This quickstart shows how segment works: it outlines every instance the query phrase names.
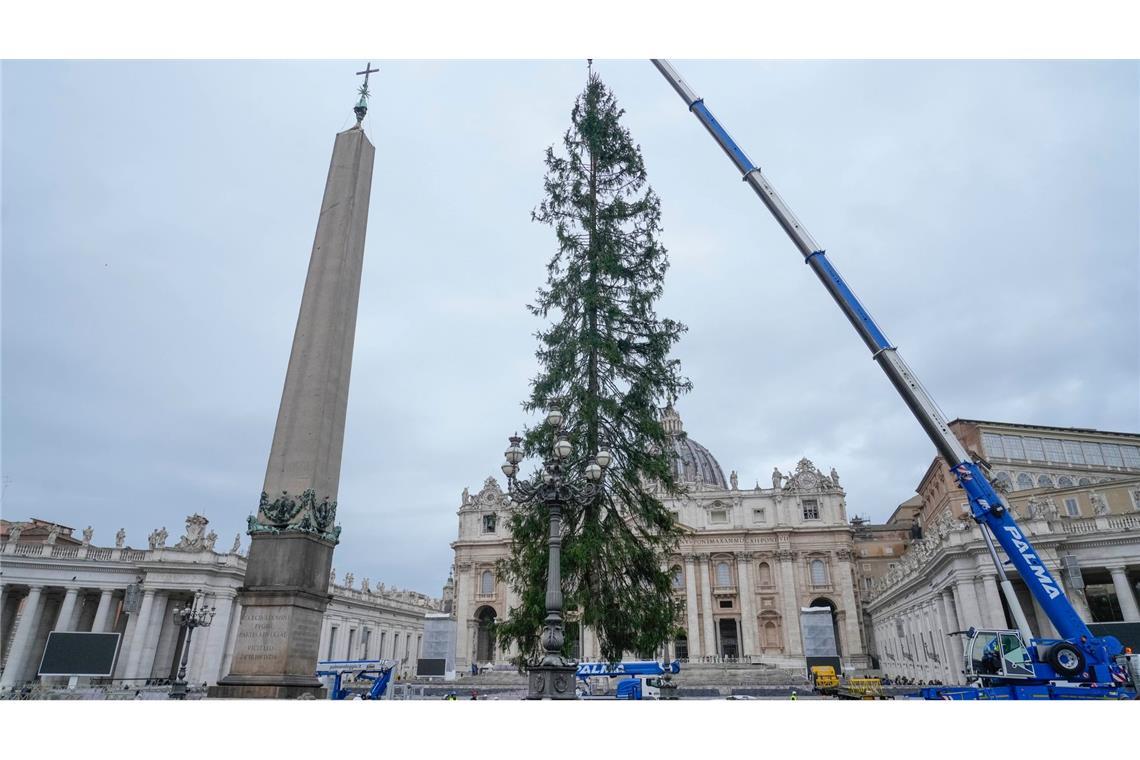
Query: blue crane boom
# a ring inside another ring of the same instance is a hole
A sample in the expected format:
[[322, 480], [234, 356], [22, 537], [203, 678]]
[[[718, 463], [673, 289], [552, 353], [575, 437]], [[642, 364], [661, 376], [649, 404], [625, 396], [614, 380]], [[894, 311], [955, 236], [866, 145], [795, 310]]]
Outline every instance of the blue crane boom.
[[[954, 434], [937, 405], [826, 256], [825, 250], [818, 244], [765, 177], [668, 61], [655, 58], [652, 62], [742, 174], [743, 180], [753, 189], [789, 237], [855, 329], [942, 456], [969, 499], [972, 518], [982, 526], [981, 531], [997, 571], [1001, 587], [1024, 643], [1034, 654], [1033, 678], [1045, 682], [1058, 678], [1073, 682], [1111, 684], [1121, 682], [1122, 667], [1113, 660], [1123, 649], [1115, 637], [1095, 637], [1082, 620], [1023, 532], [1018, 528], [1006, 504]], [[1063, 639], [1049, 640], [1034, 637], [993, 543], [995, 538]]]

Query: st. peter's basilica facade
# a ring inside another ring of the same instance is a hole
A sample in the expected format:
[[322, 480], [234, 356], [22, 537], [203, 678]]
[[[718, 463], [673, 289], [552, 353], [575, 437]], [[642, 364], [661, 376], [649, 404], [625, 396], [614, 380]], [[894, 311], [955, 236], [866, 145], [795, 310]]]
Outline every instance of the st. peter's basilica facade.
[[[661, 418], [673, 442], [675, 472], [687, 492], [681, 497], [662, 497], [685, 531], [671, 561], [675, 593], [685, 606], [677, 628], [685, 633], [668, 644], [668, 656], [690, 661], [732, 661], [802, 669], [805, 663], [805, 641], [800, 627], [806, 608], [831, 608], [835, 643], [845, 667], [867, 666], [856, 588], [852, 528], [848, 523], [844, 495], [835, 469], [824, 475], [805, 457], [789, 475], [773, 469], [771, 487], [740, 489], [735, 471], [726, 480], [722, 468], [709, 451], [684, 433], [680, 416], [670, 406]], [[488, 624], [507, 615], [518, 599], [505, 581], [497, 577], [495, 564], [509, 553], [508, 517], [513, 504], [492, 476], [475, 495], [463, 490], [452, 577], [447, 591], [457, 623], [456, 666], [459, 670], [488, 665], [505, 665], [511, 656], [492, 642]], [[601, 652], [589, 628], [581, 634], [580, 659], [598, 659]]]

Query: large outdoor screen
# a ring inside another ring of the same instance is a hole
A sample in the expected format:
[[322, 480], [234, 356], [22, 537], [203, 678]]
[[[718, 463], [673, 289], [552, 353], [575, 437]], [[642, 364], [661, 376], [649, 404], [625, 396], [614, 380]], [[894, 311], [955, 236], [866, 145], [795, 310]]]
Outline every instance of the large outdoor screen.
[[417, 668], [416, 673], [420, 676], [444, 676], [446, 673], [446, 660], [442, 658], [422, 658], [417, 660]]
[[38, 673], [42, 676], [112, 676], [120, 637], [119, 633], [64, 632], [52, 631], [49, 635]]

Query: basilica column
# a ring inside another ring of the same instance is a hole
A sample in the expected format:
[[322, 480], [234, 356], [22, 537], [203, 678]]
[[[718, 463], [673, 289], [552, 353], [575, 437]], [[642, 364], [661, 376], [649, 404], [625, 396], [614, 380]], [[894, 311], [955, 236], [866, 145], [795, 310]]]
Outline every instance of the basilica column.
[[847, 649], [844, 654], [849, 657], [854, 656], [865, 656], [865, 651], [860, 633], [858, 606], [855, 599], [853, 583], [855, 582], [851, 564], [851, 555], [848, 550], [844, 549], [837, 552], [837, 579], [833, 578], [840, 590], [841, 599], [844, 609], [844, 619], [847, 643]]
[[712, 598], [709, 574], [709, 554], [698, 554], [698, 569], [702, 596], [701, 603], [703, 618], [703, 650], [706, 655], [715, 655], [720, 654], [715, 636], [715, 630], [713, 618]]
[[742, 661], [749, 662], [747, 658], [758, 652], [757, 619], [754, 609], [754, 588], [750, 570], [752, 562], [752, 555], [746, 552], [736, 554], [738, 577], [738, 597], [740, 601], [741, 617], [741, 633], [740, 652]]
[[687, 554], [684, 558], [686, 591], [687, 641], [689, 652], [689, 658], [694, 659], [703, 655], [704, 651], [702, 645], [697, 604], [698, 604], [696, 573], [697, 573], [695, 557]]
[[1138, 607], [1136, 598], [1127, 578], [1126, 568], [1122, 563], [1106, 566], [1111, 575], [1118, 602], [1125, 622], [1135, 622], [1140, 621], [1140, 611]]
[[0, 677], [0, 687], [11, 687], [23, 682], [23, 673], [27, 668], [31, 640], [39, 629], [43, 586], [35, 585], [30, 587], [24, 603], [11, 648], [3, 673]]
[[778, 554], [780, 569], [780, 576], [782, 603], [784, 614], [784, 629], [786, 636], [786, 653], [790, 656], [803, 656], [803, 650], [799, 622], [799, 605], [794, 573], [794, 561], [796, 556], [794, 552], [782, 549]]
[[471, 636], [469, 629], [469, 619], [472, 614], [470, 597], [473, 597], [473, 591], [474, 575], [468, 572], [474, 570], [471, 562], [456, 562], [455, 587], [456, 644], [455, 663], [457, 672], [470, 672], [470, 667], [474, 659], [474, 653], [470, 650]]

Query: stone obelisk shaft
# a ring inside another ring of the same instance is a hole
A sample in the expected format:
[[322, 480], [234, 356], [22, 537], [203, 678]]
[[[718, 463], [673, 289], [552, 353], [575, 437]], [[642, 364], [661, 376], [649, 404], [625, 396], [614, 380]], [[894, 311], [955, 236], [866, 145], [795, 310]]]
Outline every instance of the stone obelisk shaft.
[[260, 503], [256, 516], [248, 518], [251, 543], [244, 584], [238, 597], [242, 607], [230, 673], [209, 693], [213, 697], [246, 698], [294, 698], [303, 694], [319, 695], [324, 689], [315, 674], [323, 615], [329, 601], [328, 588], [333, 551], [341, 529], [335, 525], [336, 506], [374, 154], [374, 148], [358, 125], [336, 136]]
[[338, 489], [373, 162], [375, 150], [361, 129], [354, 128], [337, 135], [307, 276], [263, 489], [272, 499], [283, 491], [298, 495], [311, 488], [318, 499], [336, 500]]

